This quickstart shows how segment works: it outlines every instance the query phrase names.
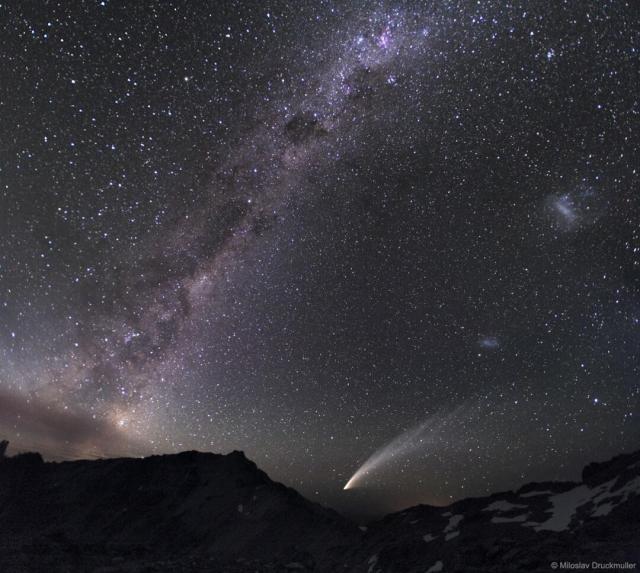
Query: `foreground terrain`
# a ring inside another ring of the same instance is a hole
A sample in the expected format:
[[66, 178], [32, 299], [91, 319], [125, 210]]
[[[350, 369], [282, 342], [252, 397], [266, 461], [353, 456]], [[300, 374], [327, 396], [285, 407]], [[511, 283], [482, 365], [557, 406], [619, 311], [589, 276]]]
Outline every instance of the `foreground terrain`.
[[0, 459], [0, 571], [9, 573], [36, 572], [156, 572], [343, 571], [356, 573], [466, 571], [550, 571], [552, 562], [640, 563], [640, 452], [620, 456], [610, 461], [585, 467], [581, 483], [531, 483], [515, 491], [461, 500], [447, 507], [418, 506], [390, 515], [364, 529], [335, 512], [308, 501], [293, 490], [273, 481], [239, 451], [226, 455], [186, 452], [179, 454], [145, 458], [47, 463], [36, 453]]

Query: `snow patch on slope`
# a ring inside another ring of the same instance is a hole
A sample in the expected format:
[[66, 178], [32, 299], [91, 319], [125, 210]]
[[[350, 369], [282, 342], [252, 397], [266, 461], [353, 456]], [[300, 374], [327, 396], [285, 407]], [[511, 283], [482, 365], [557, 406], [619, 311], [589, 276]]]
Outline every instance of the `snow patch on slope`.
[[550, 490], [544, 490], [542, 491], [533, 491], [522, 494], [520, 494], [520, 497], [525, 498], [540, 496], [545, 495], [552, 495], [554, 492]]
[[464, 516], [461, 514], [452, 515], [449, 511], [442, 516], [450, 516], [448, 523], [443, 532], [445, 533], [445, 541], [448, 541], [458, 536], [460, 532], [458, 530], [454, 531], [455, 528], [458, 527], [459, 523], [463, 520]]
[[526, 508], [526, 505], [513, 504], [505, 500], [499, 500], [492, 503], [482, 510], [485, 511], [489, 511], [508, 512], [517, 509]]
[[547, 511], [551, 516], [548, 520], [541, 523], [527, 522], [522, 525], [533, 527], [537, 531], [564, 531], [568, 529], [579, 508], [590, 503], [593, 507], [590, 513], [591, 517], [597, 517], [607, 515], [613, 510], [616, 505], [626, 502], [630, 495], [640, 492], [640, 476], [630, 481], [622, 487], [617, 489], [612, 489], [618, 479], [613, 479], [592, 489], [586, 485], [581, 485], [563, 493], [553, 495], [548, 498], [553, 507]]

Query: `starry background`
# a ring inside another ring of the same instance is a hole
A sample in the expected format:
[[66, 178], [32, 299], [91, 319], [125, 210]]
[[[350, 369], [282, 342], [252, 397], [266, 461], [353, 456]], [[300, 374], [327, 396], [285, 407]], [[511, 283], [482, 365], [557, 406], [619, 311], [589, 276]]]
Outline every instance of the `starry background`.
[[[405, 2], [122, 2], [11, 2], [1, 4], [0, 134], [0, 430], [16, 450], [36, 449], [53, 459], [163, 453], [191, 449], [225, 452], [239, 448], [271, 475], [312, 498], [346, 511], [383, 511], [421, 502], [438, 504], [535, 480], [577, 478], [583, 464], [638, 447], [640, 433], [638, 370], [640, 366], [640, 130], [640, 13], [631, 1]], [[374, 451], [416, 426], [422, 437], [347, 492], [343, 484]]]

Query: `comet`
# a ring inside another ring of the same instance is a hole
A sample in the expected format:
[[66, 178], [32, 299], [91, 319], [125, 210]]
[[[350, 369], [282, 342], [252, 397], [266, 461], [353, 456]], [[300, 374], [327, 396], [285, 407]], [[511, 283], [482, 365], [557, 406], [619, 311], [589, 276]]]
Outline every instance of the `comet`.
[[384, 467], [394, 460], [405, 458], [417, 451], [422, 451], [427, 455], [431, 454], [444, 443], [445, 432], [459, 416], [464, 404], [447, 413], [440, 412], [430, 416], [423, 422], [405, 431], [377, 450], [364, 462], [345, 484], [343, 490], [349, 490], [361, 485], [364, 480]]

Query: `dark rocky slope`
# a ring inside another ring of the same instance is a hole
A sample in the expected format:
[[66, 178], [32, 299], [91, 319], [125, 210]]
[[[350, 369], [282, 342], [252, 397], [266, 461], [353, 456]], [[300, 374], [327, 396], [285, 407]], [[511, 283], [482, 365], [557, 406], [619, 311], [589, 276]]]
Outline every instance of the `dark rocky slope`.
[[120, 562], [204, 562], [209, 571], [211, 560], [238, 563], [250, 561], [298, 564], [302, 567], [313, 569], [319, 560], [328, 567], [358, 538], [358, 528], [333, 511], [308, 501], [293, 490], [271, 480], [239, 451], [224, 455], [193, 452], [154, 457], [142, 459], [114, 459], [44, 464], [38, 454], [28, 454], [0, 461], [0, 571], [93, 571], [106, 564], [117, 566], [116, 570], [128, 570]]
[[585, 467], [582, 483], [533, 483], [512, 492], [462, 500], [444, 508], [418, 506], [389, 516], [362, 530], [335, 512], [309, 502], [291, 489], [272, 481], [240, 452], [222, 455], [187, 452], [180, 454], [145, 458], [46, 463], [36, 453], [0, 459], [0, 569], [3, 573], [81, 571], [109, 572], [200, 571], [336, 571], [376, 573], [388, 572], [487, 571], [549, 571], [551, 561], [640, 562], [640, 452]]

